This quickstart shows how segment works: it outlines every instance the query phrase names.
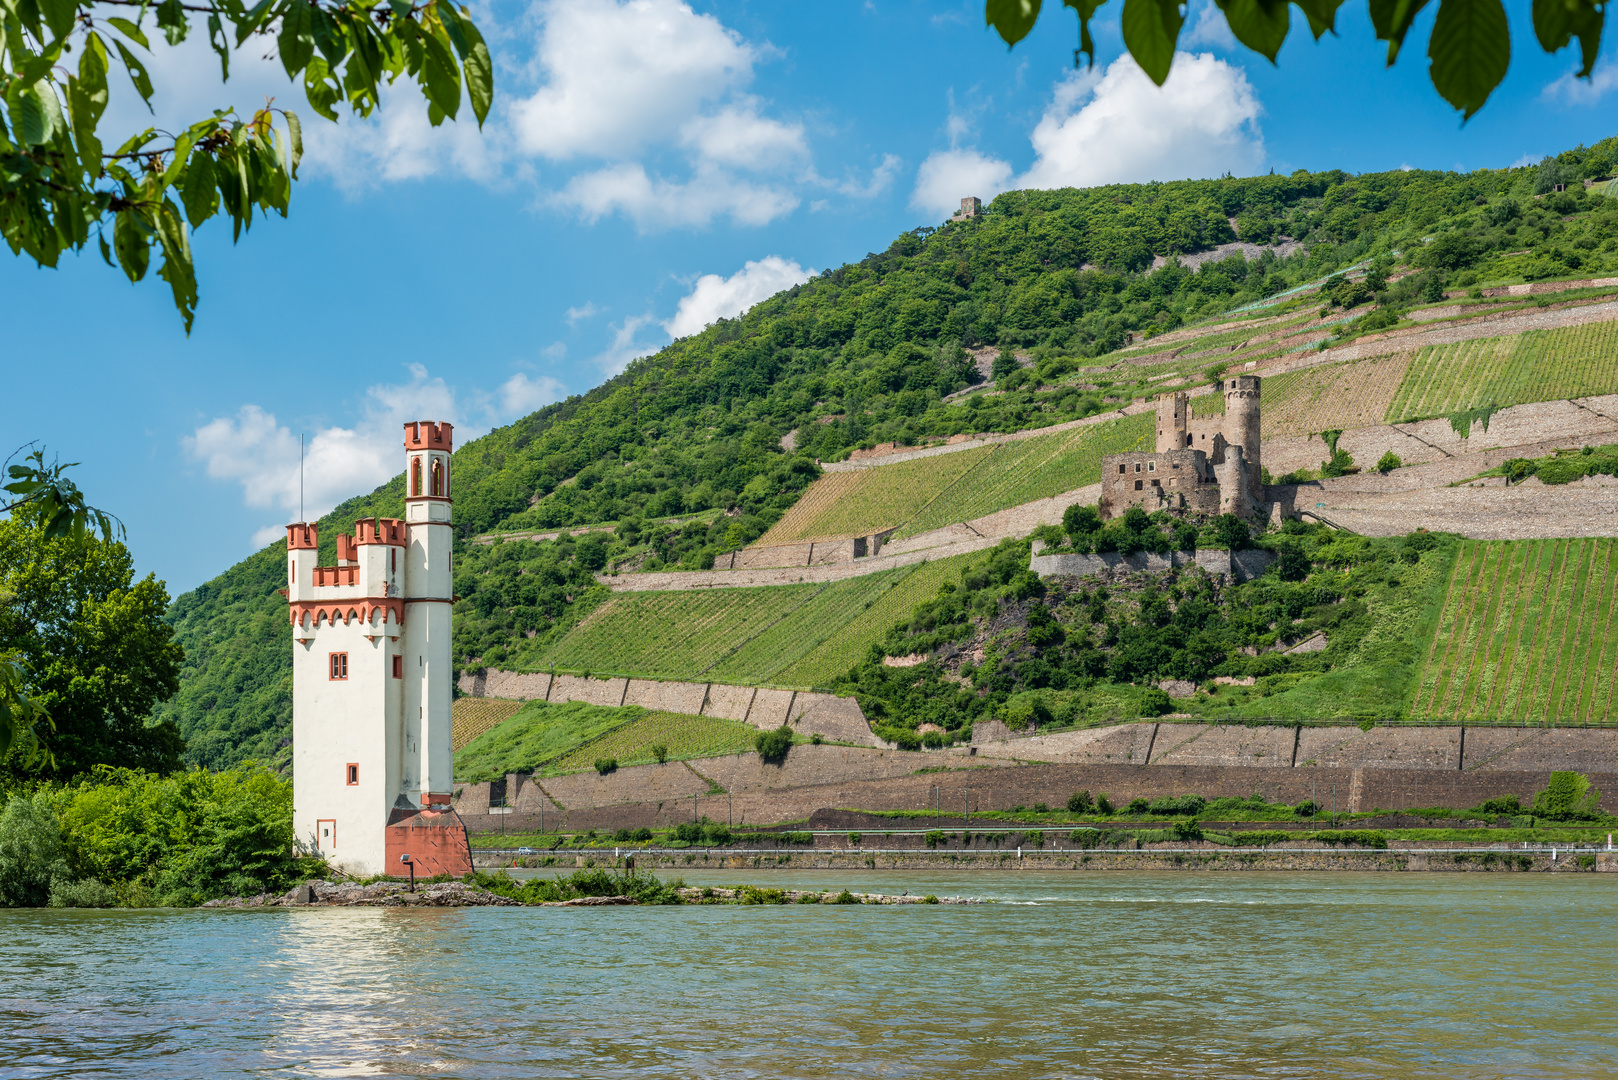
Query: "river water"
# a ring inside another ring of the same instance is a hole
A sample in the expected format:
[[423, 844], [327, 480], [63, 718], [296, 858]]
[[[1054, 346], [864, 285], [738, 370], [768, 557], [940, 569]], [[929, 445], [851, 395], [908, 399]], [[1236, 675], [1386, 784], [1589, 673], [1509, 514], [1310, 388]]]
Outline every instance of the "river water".
[[0, 911], [0, 1077], [299, 1076], [837, 1078], [1387, 1078], [1610, 1077], [1618, 1075], [1618, 965], [1611, 947], [1618, 881], [1603, 875], [1420, 874], [724, 872], [686, 875], [688, 882], [968, 895], [994, 901], [980, 906], [208, 911]]

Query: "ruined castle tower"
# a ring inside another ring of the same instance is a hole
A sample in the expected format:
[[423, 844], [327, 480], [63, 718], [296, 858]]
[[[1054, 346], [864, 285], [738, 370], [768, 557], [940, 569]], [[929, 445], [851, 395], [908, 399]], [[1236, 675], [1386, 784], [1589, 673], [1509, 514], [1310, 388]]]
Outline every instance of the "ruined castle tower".
[[1189, 394], [1182, 391], [1159, 398], [1157, 413], [1156, 453], [1161, 453], [1188, 448], [1191, 444], [1188, 429], [1191, 408]]
[[471, 871], [467, 831], [450, 805], [452, 789], [451, 710], [452, 695], [451, 610], [452, 602], [450, 463], [453, 430], [449, 423], [406, 423], [406, 518], [358, 520], [355, 536], [338, 535], [335, 566], [318, 566], [318, 526], [303, 522], [288, 526], [288, 600], [293, 642], [294, 831], [298, 845], [354, 875], [408, 874], [400, 856], [409, 855], [417, 876]]
[[1248, 489], [1254, 493], [1262, 492], [1262, 472], [1260, 446], [1261, 436], [1261, 414], [1260, 410], [1261, 376], [1243, 375], [1223, 380], [1226, 409], [1225, 413], [1224, 434], [1227, 444], [1242, 447]]

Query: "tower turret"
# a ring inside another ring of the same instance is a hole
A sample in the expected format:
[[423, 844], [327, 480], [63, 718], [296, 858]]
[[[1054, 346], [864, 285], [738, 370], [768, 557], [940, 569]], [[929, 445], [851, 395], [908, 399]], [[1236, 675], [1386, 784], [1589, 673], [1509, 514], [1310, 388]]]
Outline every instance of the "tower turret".
[[1243, 375], [1222, 380], [1222, 386], [1226, 404], [1224, 432], [1227, 443], [1242, 447], [1247, 476], [1247, 487], [1254, 494], [1262, 491], [1261, 441], [1261, 413], [1260, 408], [1261, 376]]

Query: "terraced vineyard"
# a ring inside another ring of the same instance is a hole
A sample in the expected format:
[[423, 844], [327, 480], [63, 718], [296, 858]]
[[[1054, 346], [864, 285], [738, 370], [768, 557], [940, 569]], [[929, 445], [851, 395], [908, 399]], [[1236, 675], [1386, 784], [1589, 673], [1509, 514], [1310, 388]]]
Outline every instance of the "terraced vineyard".
[[1516, 336], [1472, 340], [1419, 349], [1385, 416], [1388, 422], [1437, 416], [1490, 405], [1502, 406], [1611, 393], [1618, 384], [1618, 321], [1546, 330], [1532, 330]]
[[827, 687], [862, 659], [871, 646], [880, 641], [894, 624], [907, 618], [917, 605], [933, 598], [943, 583], [958, 580], [959, 574], [976, 559], [982, 558], [981, 554], [966, 554], [917, 565], [913, 572], [897, 579], [891, 588], [857, 616], [836, 629], [793, 663], [773, 673], [770, 681], [783, 685]]
[[1614, 673], [1618, 658], [1618, 618], [1613, 617], [1618, 595], [1618, 541], [1610, 539], [1549, 539], [1511, 542], [1467, 542], [1460, 552], [1437, 632], [1426, 659], [1411, 710], [1411, 719], [1474, 723], [1618, 723], [1618, 701], [1614, 700]]
[[995, 446], [992, 455], [925, 506], [894, 535], [900, 538], [978, 518], [1001, 510], [1099, 482], [1101, 459], [1106, 455], [1154, 446], [1155, 417], [1151, 412]]
[[524, 702], [493, 698], [456, 698], [452, 706], [452, 750], [458, 750], [479, 736], [495, 727], [520, 711]]
[[734, 720], [669, 712], [653, 712], [621, 726], [553, 761], [544, 769], [547, 774], [581, 771], [593, 768], [596, 759], [613, 758], [620, 767], [652, 763], [657, 760], [651, 747], [664, 746], [669, 761], [725, 755], [752, 749], [758, 732], [750, 725]]
[[1381, 424], [1407, 372], [1412, 358], [1407, 352], [1365, 360], [1315, 367], [1267, 378], [1263, 382], [1262, 433], [1264, 439], [1284, 435], [1306, 435], [1330, 429], [1343, 429]]
[[740, 647], [762, 627], [770, 625], [826, 586], [805, 584], [784, 586], [680, 592], [637, 592], [617, 594], [585, 619], [540, 660], [541, 665], [553, 665], [564, 670], [659, 676], [693, 677], [712, 665], [715, 658]]
[[852, 625], [874, 606], [888, 607], [877, 603], [900, 582], [914, 575], [916, 567], [906, 567], [834, 583], [797, 606], [770, 625], [758, 627], [759, 632], [730, 654], [713, 654], [719, 659], [703, 676], [718, 682], [743, 683], [780, 683], [779, 673], [805, 657], [841, 627]]
[[968, 554], [824, 584], [621, 594], [596, 611], [540, 662], [562, 669], [746, 684], [760, 683], [804, 687], [826, 686], [860, 659], [893, 625], [982, 554]]
[[847, 472], [829, 473], [816, 480], [793, 507], [757, 542], [758, 546], [830, 537], [867, 534], [904, 523], [958, 479], [994, 452], [991, 446]]

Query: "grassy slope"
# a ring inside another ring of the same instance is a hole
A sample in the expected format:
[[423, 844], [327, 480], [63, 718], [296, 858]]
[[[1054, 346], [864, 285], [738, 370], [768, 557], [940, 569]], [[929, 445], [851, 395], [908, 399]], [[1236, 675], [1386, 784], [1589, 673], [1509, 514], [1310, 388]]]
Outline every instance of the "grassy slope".
[[552, 704], [531, 702], [457, 751], [454, 770], [458, 780], [475, 781], [500, 778], [513, 771], [552, 775], [589, 769], [600, 758], [615, 758], [621, 766], [655, 761], [651, 746], [666, 746], [668, 759], [674, 760], [739, 752], [750, 748], [757, 730], [738, 721], [665, 712], [651, 712], [635, 706], [614, 708], [578, 703]]
[[974, 556], [967, 554], [832, 583], [673, 592], [624, 593], [616, 596], [559, 643], [542, 662], [560, 669], [747, 684], [756, 683], [805, 687], [824, 686], [854, 663], [920, 600], [928, 598]]

